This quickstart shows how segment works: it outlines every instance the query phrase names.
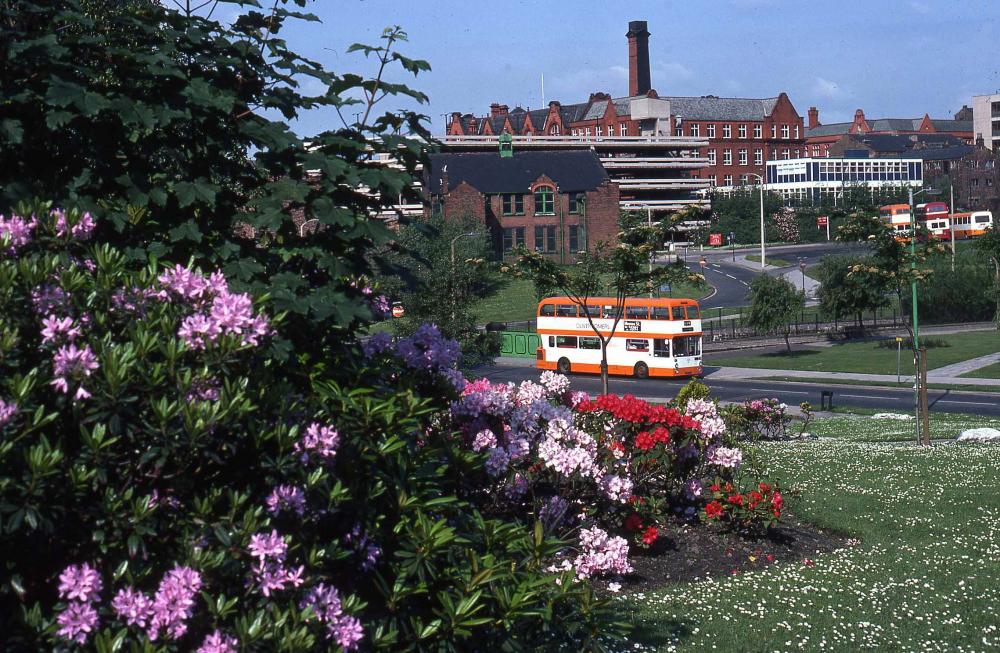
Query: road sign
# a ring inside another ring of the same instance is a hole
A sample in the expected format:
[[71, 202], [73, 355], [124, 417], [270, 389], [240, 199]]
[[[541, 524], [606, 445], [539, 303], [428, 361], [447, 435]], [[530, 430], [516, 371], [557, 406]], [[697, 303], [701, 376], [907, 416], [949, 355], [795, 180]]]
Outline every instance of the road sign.
[[405, 312], [404, 308], [402, 304], [397, 302], [392, 305], [392, 318], [400, 318], [404, 316]]
[[828, 216], [818, 216], [817, 219], [817, 228], [821, 227], [828, 226]]
[[706, 259], [703, 257], [702, 257], [699, 262], [699, 263], [703, 270], [706, 267], [707, 263]]
[[897, 336], [895, 339], [897, 343], [899, 343], [903, 342], [903, 338]]
[[723, 243], [723, 237], [721, 233], [713, 233], [709, 235], [709, 240], [708, 244], [711, 246], [721, 246]]
[[805, 270], [807, 266], [805, 261], [800, 261], [799, 264], [800, 270], [804, 271]]
[[672, 291], [672, 287], [670, 283], [665, 283], [660, 286], [660, 292], [664, 292], [668, 293]]

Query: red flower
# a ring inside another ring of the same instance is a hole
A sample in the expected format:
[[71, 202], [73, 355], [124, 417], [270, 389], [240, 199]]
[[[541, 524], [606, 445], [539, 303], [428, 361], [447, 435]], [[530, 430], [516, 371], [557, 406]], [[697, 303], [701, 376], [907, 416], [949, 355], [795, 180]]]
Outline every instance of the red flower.
[[705, 510], [706, 515], [709, 519], [713, 519], [721, 517], [724, 511], [723, 505], [717, 501], [713, 501], [706, 505]]
[[642, 536], [642, 540], [645, 545], [649, 546], [653, 544], [658, 538], [658, 529], [654, 526], [649, 526], [644, 532]]
[[657, 442], [661, 443], [666, 444], [670, 442], [670, 434], [669, 429], [661, 426], [654, 429], [651, 435], [653, 439]]
[[720, 484], [716, 483], [710, 486], [710, 490], [713, 492], [719, 492], [720, 490]]
[[730, 504], [742, 506], [744, 501], [744, 498], [742, 494], [737, 493], [729, 496], [727, 500]]
[[748, 494], [749, 500], [748, 506], [751, 510], [756, 508], [762, 500], [763, 496], [758, 492], [756, 491], [752, 491]]
[[626, 531], [634, 532], [642, 529], [643, 525], [640, 517], [637, 513], [633, 513], [625, 519], [623, 526]]
[[781, 511], [777, 509], [773, 509], [772, 513], [775, 519], [780, 519]]
[[770, 492], [772, 488], [770, 484], [764, 482], [760, 482], [759, 485], [759, 489], [762, 493], [766, 493]]
[[607, 445], [608, 449], [614, 452], [624, 452], [624, 445], [620, 442], [616, 441], [612, 441]]
[[636, 436], [635, 443], [636, 448], [642, 451], [647, 451], [655, 446], [656, 442], [652, 436], [647, 431], [642, 431]]
[[772, 497], [771, 502], [772, 506], [775, 511], [780, 511], [783, 506], [783, 498], [780, 492], [775, 491]]
[[773, 554], [768, 554], [766, 557], [767, 561], [769, 562], [773, 562], [775, 558]]
[[728, 493], [732, 493], [733, 489], [733, 487], [731, 483], [730, 482], [726, 482], [724, 488], [725, 486], [725, 492]]

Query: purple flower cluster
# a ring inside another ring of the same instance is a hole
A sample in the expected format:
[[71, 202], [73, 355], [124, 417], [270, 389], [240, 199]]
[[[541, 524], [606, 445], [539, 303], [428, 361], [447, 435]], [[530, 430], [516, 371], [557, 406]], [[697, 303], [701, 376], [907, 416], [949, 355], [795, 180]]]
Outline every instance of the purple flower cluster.
[[254, 314], [252, 300], [248, 294], [231, 292], [223, 274], [218, 271], [206, 276], [199, 272], [177, 265], [157, 277], [168, 293], [190, 304], [197, 311], [183, 319], [177, 334], [193, 349], [203, 349], [225, 335], [236, 335], [245, 346], [256, 346], [261, 338], [269, 334], [270, 330], [267, 318], [261, 314]]
[[378, 295], [370, 300], [370, 306], [373, 313], [376, 318], [383, 319], [390, 317], [392, 313], [392, 308], [388, 298], [384, 295]]
[[239, 645], [238, 639], [227, 635], [223, 635], [218, 629], [207, 636], [200, 647], [197, 649], [196, 653], [237, 653]]
[[45, 344], [51, 344], [56, 345], [66, 342], [73, 343], [75, 339], [81, 335], [81, 331], [72, 318], [68, 317], [59, 318], [52, 314], [43, 319], [42, 342]]
[[302, 584], [303, 565], [293, 569], [285, 565], [288, 546], [284, 539], [275, 529], [268, 533], [259, 533], [252, 536], [248, 549], [250, 553], [256, 560], [252, 569], [257, 586], [265, 596], [269, 597], [272, 592], [283, 590], [288, 586], [297, 587]]
[[82, 644], [96, 627], [98, 622], [98, 615], [92, 604], [97, 601], [103, 586], [99, 573], [87, 563], [79, 565], [70, 565], [60, 574], [58, 590], [59, 597], [69, 601], [68, 606], [57, 616], [58, 629], [57, 634], [64, 639]]
[[0, 399], [0, 426], [2, 426], [8, 422], [16, 413], [18, 409], [16, 402]]
[[128, 625], [145, 629], [150, 640], [155, 641], [163, 634], [172, 639], [178, 639], [187, 632], [187, 620], [193, 615], [194, 599], [202, 584], [201, 575], [196, 571], [186, 566], [178, 566], [165, 574], [152, 598], [130, 587], [120, 589], [112, 601], [112, 608], [117, 616]]
[[31, 296], [33, 305], [37, 314], [42, 315], [47, 315], [55, 313], [67, 313], [70, 307], [69, 300], [69, 296], [59, 285], [43, 284], [32, 291]]
[[339, 434], [334, 428], [314, 422], [307, 427], [305, 435], [294, 446], [294, 450], [301, 454], [302, 463], [307, 463], [312, 455], [324, 461], [332, 460], [339, 445]]
[[79, 348], [73, 343], [61, 346], [56, 352], [53, 361], [53, 379], [50, 384], [65, 394], [69, 394], [69, 381], [72, 380], [78, 384], [73, 400], [81, 400], [91, 397], [90, 393], [83, 387], [83, 379], [90, 376], [99, 366], [97, 359], [89, 345]]
[[305, 495], [302, 489], [294, 486], [286, 485], [279, 485], [272, 490], [271, 494], [267, 497], [266, 502], [268, 511], [273, 515], [277, 515], [284, 511], [291, 511], [301, 517], [305, 513], [306, 505]]
[[220, 396], [219, 382], [214, 379], [200, 379], [193, 382], [186, 396], [186, 401], [217, 401]]
[[56, 236], [63, 237], [69, 236], [77, 240], [85, 241], [90, 239], [96, 226], [96, 224], [92, 216], [89, 212], [85, 212], [73, 223], [68, 219], [66, 213], [60, 209], [56, 209], [51, 212], [55, 220], [55, 226]]
[[26, 245], [30, 242], [33, 236], [33, 232], [37, 225], [37, 220], [33, 217], [29, 220], [14, 214], [8, 219], [0, 213], [0, 241], [7, 239], [9, 243], [8, 253], [16, 253], [17, 249]]
[[437, 371], [453, 367], [457, 363], [460, 352], [460, 347], [457, 341], [444, 338], [435, 324], [423, 324], [409, 337], [400, 339], [396, 347], [397, 353], [408, 367], [415, 370]]
[[327, 627], [327, 637], [333, 640], [347, 651], [356, 648], [358, 643], [363, 638], [363, 631], [360, 621], [355, 617], [344, 614], [337, 588], [320, 583], [310, 590], [300, 605], [301, 610], [310, 610], [312, 617]]

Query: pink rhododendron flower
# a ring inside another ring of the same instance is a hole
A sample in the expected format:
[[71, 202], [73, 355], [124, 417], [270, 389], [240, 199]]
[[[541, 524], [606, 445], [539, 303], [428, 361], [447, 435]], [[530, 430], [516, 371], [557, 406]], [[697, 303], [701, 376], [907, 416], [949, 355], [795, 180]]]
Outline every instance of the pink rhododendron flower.
[[200, 647], [197, 649], [196, 653], [237, 653], [239, 643], [236, 638], [222, 634], [220, 630], [216, 630], [207, 636]]
[[88, 345], [79, 348], [73, 343], [60, 347], [55, 354], [53, 364], [53, 371], [54, 377], [50, 384], [65, 394], [69, 394], [69, 380], [73, 380], [81, 383], [78, 387], [74, 398], [77, 400], [89, 398], [90, 393], [86, 391], [82, 385], [82, 380], [90, 375], [99, 367], [96, 357]]
[[102, 581], [98, 572], [87, 563], [79, 565], [70, 565], [60, 574], [58, 591], [61, 598], [86, 602], [96, 601], [102, 588]]
[[4, 215], [0, 214], [0, 240], [7, 239], [12, 253], [30, 242], [33, 236], [33, 232], [38, 223], [35, 219], [27, 220], [17, 215], [12, 215], [8, 220]]
[[8, 402], [0, 398], [0, 426], [2, 426], [8, 422], [16, 414], [18, 407], [16, 403], [12, 401]]
[[85, 643], [88, 636], [96, 627], [98, 622], [98, 615], [95, 609], [88, 603], [73, 601], [58, 615], [57, 622], [60, 626], [57, 632], [59, 636], [69, 641], [73, 641], [81, 644]]

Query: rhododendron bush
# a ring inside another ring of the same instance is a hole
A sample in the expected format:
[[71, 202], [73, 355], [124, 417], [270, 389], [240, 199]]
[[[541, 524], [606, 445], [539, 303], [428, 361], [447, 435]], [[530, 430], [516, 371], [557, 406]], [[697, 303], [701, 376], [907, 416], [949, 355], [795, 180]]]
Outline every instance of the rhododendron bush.
[[[585, 650], [621, 631], [587, 585], [548, 571], [568, 545], [527, 520], [494, 511], [495, 496], [481, 505], [477, 477], [508, 475], [521, 461], [514, 447], [501, 450], [483, 433], [478, 453], [452, 430], [452, 412], [473, 401], [454, 365], [458, 348], [429, 325], [397, 343], [375, 338], [340, 358], [275, 357], [271, 347], [287, 327], [262, 299], [235, 291], [220, 272], [151, 261], [142, 269], [130, 269], [123, 254], [90, 240], [97, 217], [35, 205], [0, 218], [0, 649], [6, 651], [71, 650], [227, 653], [236, 651], [417, 650]], [[551, 432], [559, 467], [624, 502], [630, 491], [607, 460], [601, 477], [562, 455], [562, 438], [582, 438], [568, 412], [564, 432]], [[600, 569], [623, 549], [614, 534], [593, 529], [578, 568]], [[524, 411], [523, 423], [556, 424], [554, 403], [545, 422]], [[552, 504], [550, 519], [576, 518]]]

